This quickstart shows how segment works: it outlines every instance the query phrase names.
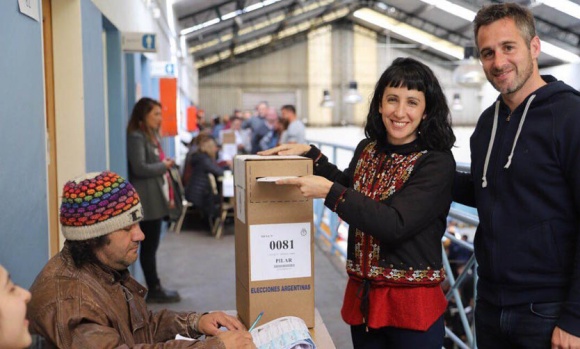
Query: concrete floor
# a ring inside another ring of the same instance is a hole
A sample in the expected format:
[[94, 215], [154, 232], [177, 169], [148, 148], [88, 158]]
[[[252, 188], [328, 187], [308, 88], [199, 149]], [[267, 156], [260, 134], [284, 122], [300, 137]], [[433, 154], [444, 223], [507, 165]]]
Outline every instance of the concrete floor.
[[[166, 308], [176, 310], [192, 310], [200, 312], [215, 310], [227, 310], [236, 309], [235, 292], [235, 261], [233, 224], [227, 225], [221, 239], [217, 240], [201, 227], [192, 217], [188, 217], [181, 234], [169, 233], [164, 235], [157, 254], [158, 272], [164, 287], [180, 291], [182, 302], [167, 305], [159, 304], [149, 304], [151, 310]], [[350, 328], [341, 320], [340, 311], [347, 278], [343, 263], [339, 258], [328, 253], [324, 242], [317, 242], [315, 248], [315, 303], [337, 349], [351, 349]]]

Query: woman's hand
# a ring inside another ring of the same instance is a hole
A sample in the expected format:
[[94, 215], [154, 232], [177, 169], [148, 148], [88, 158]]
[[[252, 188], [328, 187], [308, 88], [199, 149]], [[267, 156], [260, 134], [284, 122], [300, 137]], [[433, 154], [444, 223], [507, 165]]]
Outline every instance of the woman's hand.
[[326, 198], [333, 184], [334, 183], [323, 177], [319, 176], [308, 175], [303, 177], [282, 179], [276, 181], [276, 185], [293, 185], [298, 187], [302, 194], [304, 196], [308, 198]]
[[266, 150], [258, 152], [257, 154], [266, 156], [269, 155], [303, 155], [308, 152], [311, 148], [311, 146], [306, 144], [283, 144], [276, 147]]
[[163, 160], [164, 166], [165, 164], [166, 169], [170, 169], [175, 163], [175, 161], [173, 159], [167, 158]]

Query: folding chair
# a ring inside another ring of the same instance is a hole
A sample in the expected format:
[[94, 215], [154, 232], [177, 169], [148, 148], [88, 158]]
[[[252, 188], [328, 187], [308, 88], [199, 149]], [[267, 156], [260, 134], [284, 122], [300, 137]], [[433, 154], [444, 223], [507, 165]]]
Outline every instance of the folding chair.
[[223, 231], [224, 224], [228, 214], [233, 215], [234, 210], [234, 206], [229, 199], [224, 197], [222, 192], [218, 190], [217, 182], [215, 177], [212, 173], [208, 173], [209, 180], [212, 191], [212, 193], [220, 198], [220, 203], [219, 215], [215, 219], [211, 227], [212, 233], [217, 239], [221, 238]]
[[169, 228], [169, 230], [179, 234], [182, 228], [183, 223], [188, 210], [193, 207], [192, 203], [185, 199], [185, 191], [183, 185], [181, 181], [181, 177], [179, 171], [177, 167], [173, 167], [169, 169], [170, 176], [172, 180], [174, 191], [174, 197], [176, 206], [176, 210], [178, 210], [178, 214], [177, 219], [172, 219]]

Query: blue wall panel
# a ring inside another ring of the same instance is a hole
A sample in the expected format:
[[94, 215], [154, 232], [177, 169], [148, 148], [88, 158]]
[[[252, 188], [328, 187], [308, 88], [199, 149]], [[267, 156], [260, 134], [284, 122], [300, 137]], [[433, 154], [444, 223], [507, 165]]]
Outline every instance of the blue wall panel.
[[141, 55], [141, 78], [142, 92], [142, 96], [147, 96], [152, 97], [152, 82], [150, 72], [151, 74], [151, 65], [150, 60], [143, 55]]
[[108, 98], [107, 102], [109, 119], [109, 147], [110, 169], [115, 172], [126, 178], [128, 177], [126, 153], [126, 128], [128, 120], [127, 111], [127, 104], [125, 90], [125, 78], [124, 57], [121, 48], [121, 33], [107, 19], [103, 17], [103, 23], [106, 33], [107, 84]]
[[127, 109], [126, 113], [129, 119], [132, 112], [133, 107], [137, 100], [136, 95], [137, 91], [136, 86], [139, 82], [140, 76], [141, 75], [139, 54], [130, 53], [126, 53], [125, 56], [126, 67], [127, 95]]
[[20, 13], [17, 1], [0, 1], [0, 46], [2, 50], [0, 57], [0, 95], [3, 101], [0, 111], [0, 136], [2, 142], [0, 149], [0, 249], [0, 262], [11, 274], [14, 282], [28, 288], [48, 259], [47, 175], [46, 151], [45, 106], [43, 86], [43, 61], [41, 23]]
[[105, 108], [104, 85], [104, 72], [102, 38], [103, 26], [101, 13], [90, 0], [83, 0], [81, 4], [83, 61], [85, 129], [86, 145], [86, 172], [99, 172], [105, 170], [107, 166]]

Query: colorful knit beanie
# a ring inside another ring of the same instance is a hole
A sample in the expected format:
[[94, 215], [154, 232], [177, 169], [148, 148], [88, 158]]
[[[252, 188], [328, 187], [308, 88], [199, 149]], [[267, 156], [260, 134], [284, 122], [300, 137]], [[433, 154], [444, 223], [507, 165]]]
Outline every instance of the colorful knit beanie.
[[74, 179], [66, 183], [63, 190], [62, 204], [60, 211], [60, 219], [63, 234], [67, 240], [86, 240], [105, 235], [129, 226], [142, 220], [143, 216], [141, 203], [137, 192], [131, 184], [116, 173], [105, 171], [101, 173], [90, 173]]

